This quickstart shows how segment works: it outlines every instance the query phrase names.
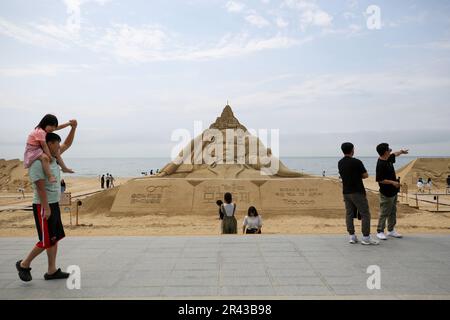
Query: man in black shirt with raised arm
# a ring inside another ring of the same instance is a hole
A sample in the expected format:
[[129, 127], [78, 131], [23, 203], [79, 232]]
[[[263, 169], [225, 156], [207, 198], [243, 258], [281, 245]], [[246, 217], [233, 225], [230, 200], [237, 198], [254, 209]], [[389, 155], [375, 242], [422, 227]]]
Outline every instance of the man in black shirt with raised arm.
[[370, 212], [364, 185], [362, 180], [368, 178], [368, 174], [362, 162], [358, 159], [354, 158], [354, 144], [347, 142], [342, 144], [341, 149], [344, 154], [344, 158], [341, 159], [338, 164], [339, 173], [342, 179], [344, 200], [346, 209], [346, 222], [347, 230], [350, 236], [349, 242], [354, 245], [358, 240], [355, 234], [354, 219], [359, 212], [362, 222], [362, 231], [363, 237], [361, 243], [364, 245], [376, 245], [380, 242], [371, 239], [370, 234]]
[[395, 231], [397, 207], [397, 199], [400, 188], [400, 184], [395, 172], [394, 165], [397, 157], [404, 154], [408, 154], [408, 150], [402, 150], [392, 153], [392, 150], [387, 143], [382, 143], [377, 146], [376, 150], [380, 156], [377, 163], [376, 172], [376, 180], [379, 184], [380, 198], [380, 212], [377, 230], [377, 237], [381, 240], [387, 240], [384, 230], [386, 226], [386, 220], [387, 222], [388, 236], [395, 238], [402, 238], [402, 235]]

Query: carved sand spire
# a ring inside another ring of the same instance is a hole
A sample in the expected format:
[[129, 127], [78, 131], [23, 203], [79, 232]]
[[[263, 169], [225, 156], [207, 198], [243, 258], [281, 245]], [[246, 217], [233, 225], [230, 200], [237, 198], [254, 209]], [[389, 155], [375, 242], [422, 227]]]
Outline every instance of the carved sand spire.
[[221, 116], [217, 118], [215, 122], [211, 124], [210, 129], [216, 129], [220, 130], [231, 129], [242, 129], [245, 133], [247, 130], [247, 128], [241, 124], [237, 118], [235, 117], [233, 112], [230, 106], [227, 104], [223, 110]]

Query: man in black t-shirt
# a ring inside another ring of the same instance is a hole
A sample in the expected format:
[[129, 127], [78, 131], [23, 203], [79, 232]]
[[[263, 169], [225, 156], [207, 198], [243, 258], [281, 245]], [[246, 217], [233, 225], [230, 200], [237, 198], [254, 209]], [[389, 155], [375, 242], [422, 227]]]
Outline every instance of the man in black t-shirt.
[[349, 243], [354, 244], [358, 242], [357, 238], [355, 234], [354, 219], [359, 212], [362, 222], [362, 229], [363, 237], [361, 243], [364, 245], [374, 245], [379, 244], [378, 241], [370, 239], [370, 212], [364, 185], [362, 180], [368, 178], [368, 174], [363, 164], [359, 159], [353, 158], [354, 154], [354, 147], [352, 143], [347, 142], [342, 144], [341, 148], [344, 154], [344, 158], [341, 159], [338, 164], [339, 173], [343, 184], [343, 193], [346, 210], [346, 222], [347, 230], [350, 236]]
[[388, 144], [386, 143], [382, 143], [377, 146], [376, 150], [380, 156], [377, 163], [376, 172], [376, 180], [379, 184], [380, 200], [380, 212], [377, 230], [377, 237], [381, 240], [387, 240], [384, 230], [386, 226], [386, 219], [387, 221], [388, 236], [396, 238], [403, 238], [400, 234], [395, 231], [397, 207], [397, 196], [400, 189], [400, 184], [395, 172], [394, 164], [397, 157], [404, 154], [408, 154], [408, 150], [403, 150], [393, 153]]

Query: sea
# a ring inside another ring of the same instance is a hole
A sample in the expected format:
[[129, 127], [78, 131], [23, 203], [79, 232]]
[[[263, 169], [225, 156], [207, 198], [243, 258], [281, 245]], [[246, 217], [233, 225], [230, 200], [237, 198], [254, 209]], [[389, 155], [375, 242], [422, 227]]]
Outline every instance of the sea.
[[[79, 177], [97, 177], [100, 175], [109, 173], [116, 177], [141, 177], [153, 170], [155, 173], [157, 169], [163, 168], [170, 160], [170, 158], [67, 158], [65, 161], [68, 167], [72, 168], [76, 173], [69, 176]], [[337, 164], [341, 157], [281, 157], [282, 162], [289, 168], [306, 174], [321, 176], [325, 170], [325, 176], [338, 176]], [[374, 176], [378, 157], [358, 157], [364, 164], [369, 174]], [[397, 158], [395, 166], [397, 170], [418, 157], [402, 156]]]

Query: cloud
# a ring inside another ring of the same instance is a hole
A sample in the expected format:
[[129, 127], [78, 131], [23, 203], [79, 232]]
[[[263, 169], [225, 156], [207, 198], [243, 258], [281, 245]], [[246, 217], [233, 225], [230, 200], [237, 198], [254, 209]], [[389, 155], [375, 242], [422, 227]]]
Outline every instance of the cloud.
[[228, 1], [225, 6], [227, 10], [227, 11], [235, 13], [242, 12], [245, 7], [246, 6], [242, 3], [234, 1]]
[[94, 49], [98, 52], [104, 53], [123, 61], [135, 62], [172, 61], [193, 61], [217, 59], [241, 56], [264, 50], [289, 48], [303, 43], [310, 40], [309, 38], [301, 41], [296, 39], [284, 36], [278, 34], [270, 37], [265, 38], [251, 37], [248, 33], [232, 34], [228, 34], [224, 36], [216, 43], [208, 43], [194, 46], [180, 42], [178, 38], [170, 33], [165, 31], [160, 26], [153, 26], [133, 27], [121, 24], [109, 29], [106, 35], [96, 44]]
[[437, 49], [446, 50], [450, 49], [450, 40], [439, 40], [441, 41], [436, 41], [423, 43], [409, 44], [385, 44], [385, 47], [389, 48], [398, 49]]
[[299, 13], [300, 26], [303, 31], [310, 26], [325, 27], [331, 26], [333, 18], [330, 14], [321, 9], [315, 2], [306, 0], [285, 0], [282, 6], [286, 6], [291, 9], [297, 10]]
[[275, 22], [277, 26], [277, 27], [282, 28], [286, 28], [289, 24], [289, 22], [288, 22], [281, 17], [277, 17], [275, 21]]
[[159, 26], [146, 25], [138, 27], [133, 27], [126, 24], [118, 24], [108, 29], [105, 34], [93, 47], [94, 50], [103, 52], [116, 57], [122, 60], [126, 60], [138, 62], [151, 61], [159, 61], [164, 60], [167, 58], [162, 50], [169, 40], [169, 35]]
[[269, 25], [271, 23], [261, 16], [256, 14], [250, 14], [245, 17], [245, 20], [251, 24], [259, 28], [262, 28]]
[[0, 17], [0, 34], [10, 37], [19, 41], [26, 44], [33, 45], [39, 47], [60, 49], [67, 48], [67, 44], [63, 41], [52, 36], [45, 34], [41, 32], [36, 32], [35, 28], [31, 27], [22, 27], [8, 21]]
[[[379, 73], [349, 74], [327, 74], [311, 77], [298, 84], [287, 86], [283, 89], [268, 91], [255, 91], [250, 94], [245, 95], [236, 98], [241, 105], [245, 105], [251, 107], [257, 105], [261, 108], [273, 108], [274, 105], [296, 105], [309, 106], [312, 104], [332, 100], [339, 101], [351, 96], [350, 101], [370, 101], [374, 98], [397, 96], [398, 98], [396, 105], [399, 107], [404, 97], [409, 97], [413, 94], [430, 90], [447, 90], [450, 86], [450, 77], [446, 76], [437, 76], [433, 74], [381, 72]], [[386, 106], [378, 106], [375, 110], [382, 108]]]
[[58, 75], [62, 73], [78, 73], [91, 67], [85, 65], [76, 65], [54, 64], [48, 64], [46, 65], [33, 65], [20, 67], [16, 67], [0, 68], [0, 76], [9, 77], [17, 77], [40, 76], [54, 76]]

